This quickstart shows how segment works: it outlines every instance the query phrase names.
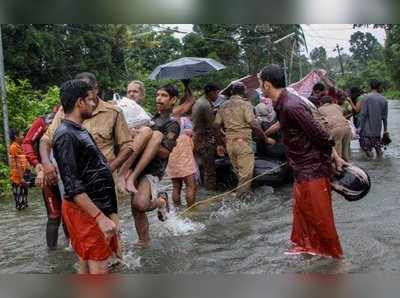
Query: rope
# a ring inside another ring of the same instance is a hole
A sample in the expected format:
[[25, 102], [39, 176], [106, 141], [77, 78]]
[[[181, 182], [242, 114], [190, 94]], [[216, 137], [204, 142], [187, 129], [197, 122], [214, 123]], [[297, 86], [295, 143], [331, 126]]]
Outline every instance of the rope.
[[280, 165], [272, 169], [270, 169], [245, 182], [233, 189], [229, 191], [211, 197], [201, 201], [196, 202], [196, 203], [189, 207], [184, 210], [181, 214], [185, 214], [186, 213], [197, 206], [208, 202], [213, 201], [219, 198], [227, 195], [237, 190], [243, 186], [255, 180], [256, 179], [274, 171], [288, 164], [285, 162]]

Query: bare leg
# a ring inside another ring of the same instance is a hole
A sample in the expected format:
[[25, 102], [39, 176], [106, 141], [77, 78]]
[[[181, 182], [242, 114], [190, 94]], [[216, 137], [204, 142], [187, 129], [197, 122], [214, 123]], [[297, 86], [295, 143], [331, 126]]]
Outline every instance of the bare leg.
[[108, 262], [107, 260], [103, 261], [94, 261], [90, 260], [88, 261], [89, 273], [92, 274], [108, 274], [108, 270], [107, 266]]
[[150, 184], [147, 179], [143, 177], [139, 180], [138, 187], [138, 192], [132, 195], [131, 202], [131, 209], [134, 220], [135, 226], [138, 236], [138, 240], [137, 245], [142, 246], [148, 246], [150, 242], [149, 228], [149, 224], [146, 212], [162, 207], [165, 202], [166, 201], [158, 199], [156, 200], [151, 200], [151, 191]]
[[146, 147], [152, 136], [153, 132], [149, 127], [141, 127], [138, 134], [133, 141], [133, 153], [121, 167], [118, 173], [116, 182], [118, 189], [122, 192], [126, 193], [126, 181], [127, 177], [131, 174], [129, 170], [132, 165], [142, 153]]
[[181, 178], [173, 178], [172, 181], [173, 186], [172, 197], [173, 201], [175, 206], [181, 206], [181, 193], [183, 181]]
[[157, 154], [159, 150], [163, 137], [162, 133], [158, 131], [154, 131], [152, 136], [145, 149], [138, 162], [133, 170], [131, 175], [128, 178], [126, 184], [126, 188], [129, 192], [133, 193], [137, 192], [135, 185], [138, 178], [146, 167], [153, 159]]
[[187, 206], [189, 207], [193, 205], [195, 203], [196, 199], [197, 188], [196, 179], [194, 174], [191, 175], [186, 177], [185, 176], [184, 180], [186, 187], [186, 196]]
[[88, 263], [89, 262], [85, 261], [79, 257], [79, 269], [78, 274], [89, 274], [89, 268]]

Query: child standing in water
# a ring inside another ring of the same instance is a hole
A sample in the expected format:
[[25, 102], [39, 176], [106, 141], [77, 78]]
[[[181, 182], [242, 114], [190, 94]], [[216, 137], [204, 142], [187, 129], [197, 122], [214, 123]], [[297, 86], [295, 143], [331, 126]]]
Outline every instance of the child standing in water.
[[22, 144], [24, 139], [24, 135], [22, 130], [18, 129], [16, 130], [12, 130], [10, 134], [10, 138], [12, 142], [9, 152], [10, 157], [10, 161], [11, 173], [10, 178], [12, 185], [13, 193], [17, 210], [21, 210], [28, 207], [28, 185], [24, 178], [24, 174], [29, 171], [30, 167], [26, 157], [22, 148]]

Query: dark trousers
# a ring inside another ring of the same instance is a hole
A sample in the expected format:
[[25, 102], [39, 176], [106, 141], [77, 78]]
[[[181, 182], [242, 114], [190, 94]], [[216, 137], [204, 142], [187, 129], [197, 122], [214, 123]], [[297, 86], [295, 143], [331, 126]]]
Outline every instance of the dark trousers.
[[216, 190], [216, 173], [215, 158], [215, 154], [216, 150], [215, 143], [212, 139], [201, 137], [194, 137], [195, 156], [199, 166], [201, 172], [203, 177], [203, 185], [209, 190]]

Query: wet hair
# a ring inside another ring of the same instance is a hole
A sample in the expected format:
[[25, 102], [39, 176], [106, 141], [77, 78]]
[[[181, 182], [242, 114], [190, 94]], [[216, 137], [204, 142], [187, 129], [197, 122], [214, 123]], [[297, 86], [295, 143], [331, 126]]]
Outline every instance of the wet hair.
[[230, 92], [231, 96], [235, 95], [244, 96], [246, 91], [246, 86], [241, 82], [235, 82], [237, 83], [233, 83], [230, 89]]
[[321, 91], [321, 92], [325, 91], [326, 88], [324, 84], [322, 83], [316, 83], [313, 87], [313, 91]]
[[357, 86], [353, 86], [349, 88], [350, 92], [350, 98], [351, 98], [354, 103], [356, 99], [362, 94], [362, 90]]
[[321, 98], [321, 102], [324, 104], [328, 103], [332, 103], [333, 101], [331, 96], [324, 96]]
[[206, 95], [211, 93], [212, 92], [221, 90], [219, 86], [217, 84], [213, 83], [209, 83], [205, 85], [203, 90]]
[[87, 97], [89, 91], [93, 89], [91, 85], [86, 82], [79, 79], [73, 79], [75, 80], [70, 80], [63, 83], [60, 88], [60, 97], [63, 108], [66, 114], [72, 112], [78, 99], [79, 98], [83, 98]]
[[75, 79], [79, 80], [83, 80], [87, 81], [90, 86], [94, 89], [94, 88], [98, 88], [98, 83], [96, 77], [93, 73], [87, 72], [83, 72], [78, 74], [75, 76]]
[[135, 84], [139, 86], [139, 89], [143, 96], [145, 96], [145, 86], [143, 82], [139, 80], [135, 80], [131, 81], [128, 85], [128, 86], [132, 84]]
[[19, 128], [11, 128], [9, 132], [9, 134], [10, 140], [14, 142], [19, 135], [23, 132], [23, 130]]
[[370, 85], [371, 89], [375, 90], [379, 90], [381, 86], [381, 82], [379, 80], [375, 79], [371, 79], [369, 83], [370, 83]]
[[170, 84], [166, 84], [168, 85], [164, 85], [157, 89], [157, 91], [159, 90], [163, 90], [169, 94], [171, 98], [176, 97], [178, 97], [179, 93], [177, 88], [174, 86]]
[[274, 65], [270, 65], [263, 68], [260, 73], [260, 77], [263, 82], [267, 81], [271, 83], [272, 84], [274, 88], [285, 88], [286, 86], [285, 74], [283, 68], [278, 65], [272, 64]]

